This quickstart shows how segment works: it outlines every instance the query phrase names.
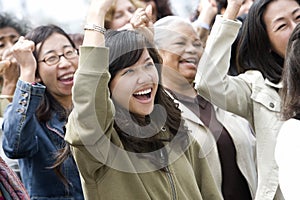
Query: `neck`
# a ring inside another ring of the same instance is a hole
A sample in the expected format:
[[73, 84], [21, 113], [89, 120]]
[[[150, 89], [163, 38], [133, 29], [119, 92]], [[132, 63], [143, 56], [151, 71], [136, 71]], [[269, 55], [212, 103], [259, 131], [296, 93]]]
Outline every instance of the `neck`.
[[73, 107], [72, 99], [72, 95], [67, 95], [69, 96], [62, 96], [64, 97], [60, 96], [60, 97], [55, 96], [55, 97], [57, 100], [64, 108], [65, 109], [69, 111], [71, 111]]

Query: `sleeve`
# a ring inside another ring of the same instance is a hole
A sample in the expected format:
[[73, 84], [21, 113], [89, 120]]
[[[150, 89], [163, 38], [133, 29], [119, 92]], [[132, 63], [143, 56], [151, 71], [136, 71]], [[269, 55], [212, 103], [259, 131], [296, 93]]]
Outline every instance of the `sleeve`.
[[231, 47], [237, 36], [241, 23], [238, 21], [227, 20], [222, 18], [222, 16], [218, 15], [214, 24], [198, 67], [197, 75], [195, 81], [197, 91], [204, 97], [222, 109], [227, 110], [248, 119], [252, 117], [252, 112], [251, 96], [251, 86], [249, 82], [245, 81], [245, 78], [231, 76], [227, 75], [230, 65]]
[[[113, 127], [114, 115], [114, 107], [110, 97], [108, 85], [110, 79], [110, 75], [108, 71], [108, 48], [92, 47], [80, 47], [79, 69], [76, 72], [72, 93], [73, 103], [74, 107], [69, 117], [66, 127], [66, 132], [65, 139], [71, 146], [72, 152], [80, 173], [85, 199], [94, 199], [97, 195], [97, 180], [102, 176], [99, 172], [109, 156], [111, 146], [113, 146], [112, 135], [115, 131]], [[89, 197], [89, 195], [93, 195], [93, 197]]]
[[38, 84], [33, 85], [30, 83], [25, 82], [21, 80], [18, 80], [12, 103], [8, 105], [8, 106], [5, 112], [2, 126], [3, 132], [3, 148], [6, 155], [10, 158], [16, 158], [29, 157], [33, 155], [38, 152], [38, 143], [37, 130], [39, 123], [36, 118], [35, 114], [36, 110], [40, 103], [45, 91], [45, 86]]

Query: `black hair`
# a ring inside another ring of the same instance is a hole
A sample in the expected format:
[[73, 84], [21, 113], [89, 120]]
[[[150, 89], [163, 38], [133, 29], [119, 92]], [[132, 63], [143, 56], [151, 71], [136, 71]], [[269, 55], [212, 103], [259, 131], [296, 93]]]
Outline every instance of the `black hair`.
[[[114, 126], [118, 133], [126, 150], [139, 153], [151, 152], [159, 149], [163, 147], [165, 142], [169, 142], [176, 136], [174, 135], [181, 137], [181, 144], [183, 149], [187, 147], [188, 142], [187, 135], [188, 130], [184, 125], [184, 121], [181, 117], [181, 112], [178, 107], [178, 104], [175, 104], [173, 100], [166, 92], [161, 83], [161, 79], [160, 77], [162, 60], [158, 52], [153, 43], [148, 40], [145, 36], [137, 31], [132, 31], [125, 30], [121, 31], [108, 31], [106, 34], [106, 45], [110, 50], [109, 63], [109, 71], [111, 75], [111, 79], [113, 79], [117, 72], [122, 69], [133, 65], [138, 61], [144, 51], [147, 50], [150, 56], [153, 60], [158, 71], [159, 77], [159, 84], [154, 103], [162, 106], [166, 111], [166, 120], [165, 124], [161, 124], [163, 113], [159, 109], [155, 109], [150, 115], [155, 115], [150, 119], [153, 121], [148, 123], [154, 123], [156, 127], [166, 126], [170, 133], [169, 138], [164, 138], [162, 139], [158, 129], [157, 134], [149, 138], [136, 137], [128, 134], [123, 130], [129, 130], [137, 135], [141, 134], [138, 129], [132, 123], [128, 123], [128, 119], [129, 117], [139, 124], [143, 124], [134, 114], [116, 106], [116, 118], [121, 119], [121, 128], [119, 123], [114, 123]], [[154, 163], [157, 162], [157, 157], [151, 157], [147, 159], [151, 159]], [[149, 115], [148, 118], [150, 120]]]
[[298, 24], [294, 30], [289, 40], [286, 52], [286, 56], [284, 68], [282, 77], [283, 87], [280, 93], [282, 100], [281, 105], [282, 109], [281, 109], [283, 120], [287, 120], [291, 118], [296, 116], [300, 119], [300, 82], [300, 56], [299, 58], [300, 52], [300, 24]]
[[[75, 44], [69, 36], [64, 30], [57, 26], [52, 24], [48, 25], [45, 25], [36, 27], [36, 28], [29, 32], [28, 33], [25, 37], [27, 39], [32, 41], [36, 44], [34, 45], [41, 44], [41, 45], [38, 50], [37, 48], [36, 48], [33, 53], [36, 60], [38, 66], [39, 49], [41, 49], [44, 43], [53, 33], [57, 33], [62, 35], [66, 37], [69, 41], [72, 47], [76, 48]], [[69, 113], [49, 92], [46, 87], [45, 96], [44, 94], [43, 99], [36, 112], [37, 117], [40, 122], [45, 122], [49, 121], [53, 114], [54, 113], [58, 113], [60, 117], [61, 120], [66, 120]], [[39, 77], [39, 68], [37, 68], [36, 73], [36, 77]]]
[[[267, 7], [273, 0], [256, 0], [253, 4], [249, 10], [248, 14], [243, 25], [242, 32], [237, 49], [237, 65], [239, 69], [243, 69], [244, 71], [252, 69], [258, 70], [262, 73], [263, 77], [274, 83], [278, 83], [281, 79], [283, 65], [285, 60], [279, 55], [273, 51], [271, 51], [271, 43], [266, 30], [266, 25], [263, 18]], [[298, 3], [300, 1], [295, 1]]]

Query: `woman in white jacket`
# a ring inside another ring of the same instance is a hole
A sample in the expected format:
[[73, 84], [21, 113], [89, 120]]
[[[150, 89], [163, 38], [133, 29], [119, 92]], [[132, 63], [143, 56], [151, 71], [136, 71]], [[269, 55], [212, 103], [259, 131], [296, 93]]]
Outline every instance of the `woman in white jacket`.
[[203, 96], [218, 106], [222, 108], [246, 118], [252, 125], [256, 133], [257, 147], [258, 181], [258, 187], [255, 199], [260, 200], [284, 199], [280, 190], [278, 182], [278, 167], [274, 158], [274, 153], [277, 135], [282, 124], [282, 122], [279, 116], [280, 110], [280, 97], [277, 91], [282, 87], [280, 82], [285, 51], [288, 39], [291, 33], [300, 19], [300, 7], [298, 2], [294, 0], [267, 0], [255, 1], [250, 9], [242, 31], [241, 41], [238, 51], [238, 62], [239, 66], [244, 68], [246, 72], [236, 77], [227, 76], [230, 60], [230, 48], [238, 33], [241, 23], [235, 20], [241, 4], [243, 0], [229, 0], [227, 9], [223, 16], [217, 16], [205, 49], [204, 54], [201, 59], [196, 80], [196, 87]]

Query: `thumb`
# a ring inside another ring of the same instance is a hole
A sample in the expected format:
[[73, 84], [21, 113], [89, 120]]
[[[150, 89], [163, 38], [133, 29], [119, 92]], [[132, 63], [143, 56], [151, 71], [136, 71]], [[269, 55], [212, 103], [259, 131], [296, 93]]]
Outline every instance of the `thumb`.
[[153, 6], [149, 5], [145, 8], [145, 12], [149, 19], [152, 19], [152, 7]]

